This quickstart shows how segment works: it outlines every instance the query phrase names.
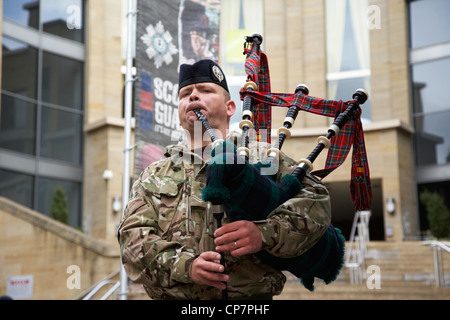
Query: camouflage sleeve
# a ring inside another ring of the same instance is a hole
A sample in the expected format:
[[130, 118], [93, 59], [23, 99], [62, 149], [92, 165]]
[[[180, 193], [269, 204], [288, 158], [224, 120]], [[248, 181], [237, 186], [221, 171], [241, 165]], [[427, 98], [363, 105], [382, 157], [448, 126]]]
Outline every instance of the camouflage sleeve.
[[118, 230], [119, 243], [121, 249], [123, 265], [129, 277], [132, 281], [152, 287], [170, 287], [177, 283], [188, 283], [192, 282], [190, 276], [190, 267], [194, 257], [194, 253], [193, 249], [187, 248], [182, 243], [175, 241], [168, 241], [161, 238], [158, 234], [159, 226], [159, 219], [155, 204], [148, 192], [142, 184], [142, 180], [137, 180], [133, 186], [130, 198], [125, 211], [125, 217], [121, 223]]
[[304, 188], [295, 196], [277, 208], [269, 215], [267, 219], [255, 222], [259, 228], [261, 232], [263, 240], [263, 248], [270, 253], [275, 256], [286, 258], [292, 257], [300, 255], [313, 246], [321, 237], [328, 227], [331, 221], [331, 211], [329, 195], [327, 189], [320, 183], [315, 183], [311, 179], [309, 183], [303, 183]]

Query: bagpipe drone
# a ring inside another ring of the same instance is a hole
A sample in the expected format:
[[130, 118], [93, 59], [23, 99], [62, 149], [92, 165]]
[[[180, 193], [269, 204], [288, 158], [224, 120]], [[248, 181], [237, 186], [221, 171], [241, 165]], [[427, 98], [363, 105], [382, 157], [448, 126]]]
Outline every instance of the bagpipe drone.
[[[240, 96], [243, 101], [242, 120], [240, 124], [242, 135], [241, 147], [236, 148], [233, 143], [218, 139], [205, 117], [196, 109], [196, 114], [213, 141], [212, 157], [207, 169], [207, 185], [202, 191], [203, 200], [211, 202], [214, 214], [219, 228], [225, 212], [230, 221], [245, 220], [255, 221], [267, 218], [271, 212], [302, 190], [302, 181], [306, 175], [312, 175], [322, 179], [344, 162], [351, 148], [353, 147], [350, 189], [356, 211], [370, 209], [372, 195], [369, 171], [360, 116], [361, 112], [360, 106], [368, 99], [368, 93], [358, 88], [349, 101], [335, 100], [328, 100], [310, 96], [308, 88], [304, 85], [298, 86], [293, 94], [271, 92], [269, 71], [267, 57], [261, 50], [262, 36], [257, 33], [247, 37], [244, 46], [246, 57], [245, 68], [248, 80], [240, 91]], [[335, 280], [343, 264], [345, 240], [339, 229], [330, 225], [315, 245], [301, 255], [293, 258], [278, 258], [263, 250], [255, 254], [264, 262], [279, 270], [286, 270], [295, 275], [308, 290], [314, 291], [314, 278], [320, 278], [327, 284]], [[317, 145], [307, 158], [299, 160], [298, 165], [291, 174], [286, 174], [278, 184], [274, 181], [274, 177], [261, 172], [277, 165], [282, 154], [280, 151], [285, 139], [290, 137], [290, 130], [300, 110], [335, 118], [326, 135], [319, 137]], [[282, 127], [278, 131], [278, 140], [273, 147], [269, 149], [267, 160], [253, 164], [249, 164], [249, 131], [255, 129], [257, 137], [263, 128], [268, 131], [267, 140], [270, 144], [271, 120], [271, 106], [289, 107]], [[329, 149], [324, 170], [313, 171], [313, 162], [325, 147]], [[224, 289], [223, 298], [227, 298], [227, 293]]]

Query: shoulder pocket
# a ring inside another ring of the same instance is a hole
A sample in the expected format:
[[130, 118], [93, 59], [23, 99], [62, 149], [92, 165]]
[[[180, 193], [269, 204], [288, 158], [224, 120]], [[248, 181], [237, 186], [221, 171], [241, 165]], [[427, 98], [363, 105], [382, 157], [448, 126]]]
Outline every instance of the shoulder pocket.
[[161, 177], [163, 178], [155, 177], [150, 177], [145, 181], [143, 183], [143, 187], [151, 193], [159, 197], [161, 196], [159, 195], [176, 196], [179, 192], [180, 188], [183, 183], [183, 179], [180, 179], [176, 177]]

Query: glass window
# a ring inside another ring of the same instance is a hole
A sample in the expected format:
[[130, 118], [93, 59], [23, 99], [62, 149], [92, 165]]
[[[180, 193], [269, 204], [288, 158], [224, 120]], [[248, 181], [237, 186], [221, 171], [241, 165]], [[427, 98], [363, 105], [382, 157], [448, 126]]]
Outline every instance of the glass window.
[[450, 139], [448, 136], [448, 124], [450, 121], [450, 110], [448, 111], [428, 114], [415, 117], [416, 139], [416, 143], [417, 165], [421, 166], [425, 165], [440, 164], [446, 164], [450, 163]]
[[[363, 88], [370, 93], [370, 58], [369, 29], [367, 25], [367, 16], [368, 0], [326, 0], [325, 4], [326, 26], [326, 44], [327, 66], [328, 94], [328, 99], [334, 99], [351, 100], [354, 92], [359, 88]], [[371, 122], [371, 108], [369, 99], [362, 107], [362, 121]]]
[[81, 115], [46, 107], [42, 107], [41, 136], [40, 154], [42, 157], [69, 162], [75, 164], [81, 164], [81, 155], [82, 137], [81, 133], [82, 127], [82, 117]]
[[[220, 27], [220, 46], [221, 66], [227, 77], [227, 82], [231, 95], [231, 99], [235, 102], [237, 107], [235, 112], [230, 121], [230, 128], [234, 130], [239, 130], [239, 122], [241, 121], [242, 113], [239, 92], [246, 80], [245, 65], [245, 56], [243, 52], [245, 37], [257, 32], [264, 35], [264, 8], [262, 0], [230, 0], [221, 2]], [[261, 47], [264, 48], [264, 41]]]
[[73, 108], [78, 110], [82, 110], [83, 96], [82, 84], [83, 82], [83, 64], [82, 62], [60, 56], [46, 52], [43, 52], [43, 70], [42, 93], [42, 100], [50, 103]]
[[418, 0], [410, 2], [411, 39], [411, 48], [418, 48], [422, 47], [450, 41], [450, 19], [448, 19], [448, 15], [450, 12], [450, 1], [446, 0]]
[[5, 36], [2, 39], [2, 89], [14, 93], [22, 95], [26, 97], [36, 99], [37, 97], [37, 77], [38, 55], [38, 50], [24, 43], [12, 39]]
[[450, 163], [450, 139], [448, 135], [448, 124], [450, 120], [450, 93], [448, 89], [450, 86], [450, 80], [442, 70], [450, 70], [450, 58], [446, 58], [425, 63], [417, 64], [413, 65], [412, 70], [413, 92], [414, 114], [416, 133], [417, 159], [418, 165], [441, 164]]
[[[220, 37], [221, 65], [228, 79], [229, 76], [245, 76], [245, 57], [243, 54], [243, 48], [245, 37], [257, 32], [264, 34], [264, 24], [263, 19], [264, 15], [263, 4], [262, 0], [230, 0], [221, 2], [220, 31]], [[240, 87], [244, 84], [240, 82]], [[264, 48], [264, 41], [262, 46]]]
[[30, 208], [33, 206], [33, 177], [29, 175], [19, 173], [0, 169], [0, 195]]
[[7, 149], [32, 155], [35, 155], [35, 145], [36, 141], [35, 137], [36, 133], [36, 105], [18, 98], [11, 97], [3, 93], [1, 100], [0, 119], [0, 148], [4, 148]]
[[450, 70], [450, 56], [449, 58], [441, 59], [413, 65], [412, 70], [412, 79], [414, 87], [414, 113], [431, 112], [450, 109], [450, 91], [447, 89], [450, 88], [450, 79], [447, 72], [442, 72], [445, 70]]
[[[36, 48], [28, 44], [33, 42], [23, 39], [19, 41], [15, 39], [15, 28], [18, 34], [23, 31], [25, 26], [71, 40], [80, 42], [84, 41], [83, 18], [84, 0], [3, 0], [3, 17], [9, 22], [11, 35], [2, 37], [1, 87], [2, 91], [0, 111], [0, 152], [7, 153], [5, 149], [23, 153], [19, 157], [38, 164], [40, 157], [64, 162], [59, 166], [82, 167], [82, 147], [84, 99], [83, 87], [84, 83], [84, 61], [71, 59], [45, 51], [43, 47]], [[81, 183], [43, 178], [39, 174], [38, 166], [30, 166], [25, 175], [11, 170], [17, 170], [7, 163], [0, 163], [0, 195], [43, 213], [49, 216], [54, 187], [61, 185], [68, 195], [69, 202], [70, 224], [76, 227], [81, 225]], [[27, 30], [39, 37], [43, 34], [35, 30]], [[76, 176], [73, 181], [78, 181], [80, 177]], [[61, 43], [68, 42], [60, 38]]]
[[370, 69], [370, 62], [369, 29], [367, 25], [367, 10], [368, 4], [367, 0], [326, 0], [325, 6], [326, 22], [327, 73], [331, 73], [342, 72], [352, 70], [363, 70]]
[[80, 208], [81, 202], [81, 185], [77, 183], [55, 179], [43, 178], [42, 177], [38, 179], [38, 200], [37, 211], [38, 211], [50, 217], [50, 211], [53, 199], [53, 195], [55, 188], [59, 186], [65, 191], [68, 201], [69, 220], [69, 224], [73, 227], [81, 227], [81, 212]]
[[3, 0], [3, 14], [4, 18], [6, 18], [22, 25], [31, 27], [37, 29], [39, 28], [39, 1], [33, 0]]
[[[361, 78], [353, 78], [336, 80], [332, 81], [328, 81], [328, 96], [334, 99], [338, 99], [346, 101], [352, 99], [353, 93], [359, 88], [368, 88], [370, 81], [370, 77], [363, 77]], [[371, 116], [371, 101], [369, 98], [361, 107], [361, 118], [362, 122], [370, 122]]]
[[43, 28], [43, 31], [72, 40], [80, 42], [84, 42], [83, 31], [83, 0], [41, 0], [41, 16]]
[[[339, 46], [334, 48], [341, 50], [341, 54], [338, 55], [341, 59], [339, 71], [343, 71], [356, 70], [361, 69], [361, 63], [360, 58], [363, 58], [358, 56], [358, 51], [355, 34], [356, 30], [355, 30], [351, 15], [350, 9], [350, 5], [347, 4], [346, 14], [346, 18], [344, 21], [344, 32], [342, 41]], [[334, 53], [329, 52], [330, 56]], [[329, 49], [333, 50], [332, 48]], [[342, 46], [342, 48], [339, 47]]]

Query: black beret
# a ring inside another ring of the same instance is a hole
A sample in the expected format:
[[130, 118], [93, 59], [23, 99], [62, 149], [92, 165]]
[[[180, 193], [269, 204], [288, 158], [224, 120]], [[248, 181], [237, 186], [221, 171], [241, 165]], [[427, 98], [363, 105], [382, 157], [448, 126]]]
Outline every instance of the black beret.
[[184, 87], [192, 84], [208, 82], [215, 83], [221, 86], [228, 92], [229, 92], [225, 76], [222, 70], [217, 63], [211, 60], [206, 59], [200, 60], [195, 63], [191, 65], [187, 64], [183, 64], [180, 66], [179, 81], [179, 90]]

